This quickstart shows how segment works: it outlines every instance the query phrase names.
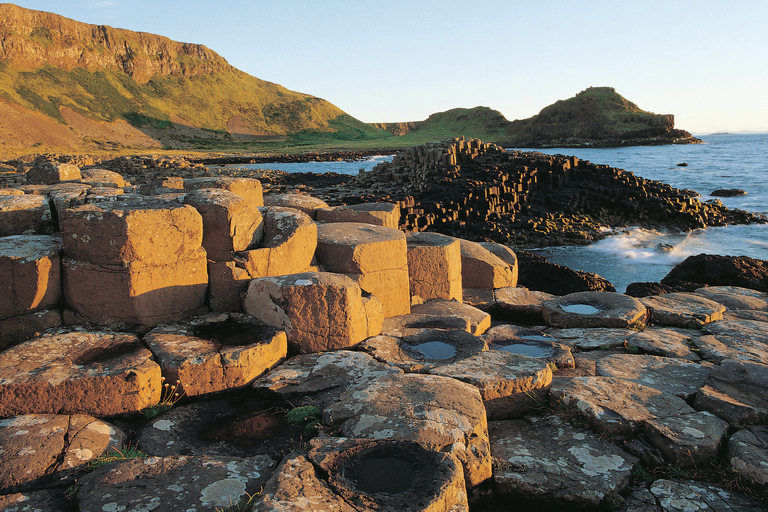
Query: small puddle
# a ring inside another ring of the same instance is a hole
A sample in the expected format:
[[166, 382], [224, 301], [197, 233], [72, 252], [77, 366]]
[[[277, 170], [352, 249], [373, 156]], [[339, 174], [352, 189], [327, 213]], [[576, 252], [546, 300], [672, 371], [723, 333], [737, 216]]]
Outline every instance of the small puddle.
[[542, 358], [549, 357], [552, 351], [550, 347], [545, 347], [540, 345], [519, 343], [521, 344], [514, 344], [499, 346], [497, 349], [511, 353], [534, 358]]
[[559, 307], [563, 310], [569, 313], [585, 315], [593, 315], [598, 313], [602, 310], [594, 306], [586, 304], [573, 304], [569, 305], [564, 305]]
[[422, 353], [426, 357], [430, 359], [442, 360], [454, 357], [456, 353], [456, 349], [454, 346], [444, 342], [436, 341], [431, 341], [412, 346], [412, 348]]
[[197, 326], [194, 330], [194, 335], [200, 338], [211, 340], [224, 346], [243, 346], [258, 343], [274, 335], [275, 329], [272, 327], [264, 325], [257, 325], [246, 323], [241, 323], [229, 317], [228, 319], [220, 322], [210, 323]]
[[344, 475], [353, 485], [355, 489], [367, 494], [385, 493], [390, 494], [397, 494], [410, 490], [417, 476], [412, 465], [407, 461], [397, 457], [389, 456], [364, 456], [350, 462], [344, 469]]
[[231, 444], [247, 448], [253, 447], [265, 440], [276, 436], [289, 426], [284, 417], [283, 413], [272, 411], [260, 411], [252, 413], [226, 417], [216, 420], [203, 429], [200, 436], [203, 440], [210, 442], [217, 442], [224, 441]]

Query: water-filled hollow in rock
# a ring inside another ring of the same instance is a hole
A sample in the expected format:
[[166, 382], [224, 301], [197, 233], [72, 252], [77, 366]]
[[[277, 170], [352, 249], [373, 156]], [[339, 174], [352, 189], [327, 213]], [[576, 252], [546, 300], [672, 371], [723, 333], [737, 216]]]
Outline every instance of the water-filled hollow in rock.
[[456, 349], [453, 345], [440, 341], [430, 341], [422, 343], [416, 345], [412, 345], [412, 348], [419, 352], [429, 359], [443, 360], [453, 358], [456, 354]]
[[560, 306], [562, 310], [569, 313], [585, 315], [593, 315], [601, 312], [602, 310], [599, 308], [589, 304], [569, 304]]

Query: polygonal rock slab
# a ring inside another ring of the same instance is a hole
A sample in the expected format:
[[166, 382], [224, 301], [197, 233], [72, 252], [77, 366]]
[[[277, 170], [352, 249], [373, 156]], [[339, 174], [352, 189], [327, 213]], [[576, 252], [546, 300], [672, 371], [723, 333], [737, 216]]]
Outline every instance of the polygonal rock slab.
[[324, 423], [338, 427], [345, 436], [370, 439], [395, 439], [416, 441], [429, 450], [451, 452], [459, 459], [464, 467], [465, 480], [469, 487], [474, 487], [491, 476], [491, 457], [488, 443], [486, 415], [481, 396], [474, 386], [449, 378], [433, 375], [405, 374], [386, 376], [359, 386], [349, 388], [340, 395], [339, 401], [324, 411]]
[[462, 300], [461, 254], [459, 241], [452, 237], [435, 233], [422, 232], [406, 234], [408, 267], [411, 296], [417, 296], [425, 300], [433, 299]]
[[84, 413], [99, 416], [109, 416], [126, 412], [138, 411], [159, 401], [161, 389], [161, 373], [159, 365], [152, 360], [152, 355], [139, 341], [135, 335], [108, 332], [92, 332], [75, 331], [47, 334], [15, 346], [0, 354], [0, 417], [34, 413]]
[[264, 232], [260, 247], [238, 252], [235, 257], [238, 265], [246, 270], [252, 278], [258, 278], [293, 274], [306, 271], [312, 263], [317, 243], [317, 226], [309, 216], [299, 211], [288, 208], [275, 207], [261, 209], [264, 225]]
[[684, 399], [692, 397], [704, 384], [705, 380], [711, 369], [711, 364], [701, 364], [678, 360], [670, 358], [650, 355], [622, 354], [616, 354], [600, 359], [596, 364], [596, 371], [599, 376], [620, 378], [669, 393]]
[[0, 199], [0, 237], [15, 235], [52, 233], [54, 229], [50, 204], [48, 198], [41, 195], [2, 195]]
[[766, 365], [768, 365], [768, 344], [738, 337], [709, 335], [697, 337], [694, 342], [704, 358], [718, 363], [725, 359], [737, 359], [755, 362]]
[[519, 417], [539, 406], [546, 400], [546, 392], [552, 381], [552, 371], [545, 360], [526, 357], [498, 350], [490, 350], [448, 365], [431, 368], [430, 373], [464, 381], [477, 387], [485, 404], [486, 411], [489, 419], [505, 419]]
[[637, 348], [647, 353], [669, 357], [686, 359], [696, 361], [700, 359], [699, 355], [692, 351], [692, 346], [693, 341], [700, 333], [696, 331], [685, 332], [681, 330], [651, 327], [640, 332], [627, 337], [626, 346]]
[[520, 319], [525, 320], [530, 320], [536, 323], [540, 323], [543, 319], [543, 311], [542, 307], [545, 302], [555, 298], [555, 296], [544, 292], [527, 290], [527, 288], [506, 287], [494, 290], [495, 301], [492, 307], [493, 314], [510, 320]]
[[275, 464], [269, 457], [261, 455], [249, 458], [175, 456], [162, 458], [154, 457], [132, 460], [103, 467], [81, 478], [79, 482], [81, 486], [77, 495], [81, 512], [101, 512], [111, 510], [160, 510], [172, 512], [185, 512], [190, 510], [215, 512], [233, 506], [259, 492], [271, 474]]
[[462, 274], [462, 287], [467, 288], [477, 288], [492, 289], [517, 286], [517, 278], [509, 264], [478, 243], [460, 239]]
[[705, 382], [705, 386], [697, 393], [694, 405], [698, 409], [706, 410], [729, 422], [737, 421], [742, 423], [759, 424], [768, 422], [768, 397], [765, 392], [768, 387], [768, 366], [747, 361], [727, 359], [722, 361], [720, 365], [713, 368]]
[[0, 420], [0, 469], [0, 493], [43, 488], [50, 484], [59, 485], [67, 483], [70, 476], [75, 472], [82, 469], [95, 458], [110, 451], [120, 449], [126, 438], [122, 431], [107, 423], [87, 415], [74, 415], [34, 414], [18, 416]]
[[644, 297], [639, 299], [645, 307], [649, 309], [651, 322], [658, 325], [662, 325], [697, 328], [722, 318], [726, 308], [721, 304], [693, 293], [671, 293], [663, 295]]
[[463, 317], [443, 316], [415, 314], [411, 314], [392, 317], [384, 319], [382, 327], [382, 334], [387, 336], [400, 337], [404, 337], [424, 329], [463, 330], [470, 334], [472, 330], [469, 317]]
[[559, 368], [574, 368], [575, 364], [573, 355], [570, 347], [560, 343], [558, 339], [543, 332], [540, 328], [532, 327], [525, 327], [508, 324], [500, 324], [489, 329], [482, 337], [486, 342], [491, 350], [499, 350], [544, 360], [554, 364]]
[[328, 204], [323, 200], [304, 194], [269, 194], [263, 196], [264, 206], [275, 206], [296, 209], [308, 215], [311, 219], [316, 220], [319, 209], [328, 207]]
[[264, 205], [263, 199], [262, 186], [260, 180], [249, 178], [213, 177], [208, 178], [198, 178], [184, 179], [182, 187], [187, 192], [200, 189], [214, 188], [223, 189], [230, 191], [249, 201], [252, 207], [260, 207]]
[[63, 163], [52, 161], [46, 161], [35, 164], [26, 174], [26, 181], [30, 184], [53, 184], [65, 181], [79, 180], [82, 176], [79, 167], [73, 164]]
[[0, 319], [30, 313], [37, 310], [48, 309], [59, 305], [61, 301], [61, 277], [59, 252], [62, 240], [58, 237], [49, 235], [17, 235], [0, 238]]
[[613, 292], [592, 292], [588, 291], [570, 294], [544, 302], [542, 308], [544, 319], [549, 325], [561, 328], [594, 327], [631, 328], [642, 328], [646, 324], [648, 316], [647, 310], [636, 298]]
[[519, 270], [518, 260], [516, 255], [512, 249], [504, 245], [494, 242], [479, 242], [481, 246], [489, 250], [493, 254], [509, 265], [511, 271], [514, 284], [508, 285], [511, 287], [517, 286], [517, 282]]
[[729, 425], [721, 419], [705, 411], [668, 417], [651, 419], [645, 421], [645, 434], [649, 441], [664, 454], [666, 459], [681, 467], [700, 467], [704, 465], [717, 455]]
[[255, 381], [253, 387], [257, 390], [268, 390], [279, 394], [298, 406], [301, 397], [310, 397], [312, 403], [322, 406], [337, 401], [340, 394], [350, 387], [366, 387], [371, 381], [395, 374], [403, 374], [402, 370], [377, 361], [367, 353], [342, 350], [330, 352], [295, 356]]
[[400, 209], [398, 205], [393, 203], [365, 203], [361, 204], [340, 206], [329, 208], [324, 208], [317, 211], [317, 222], [336, 223], [346, 222], [357, 223], [362, 223], [381, 226], [398, 229], [400, 218]]
[[707, 324], [706, 331], [712, 334], [729, 336], [764, 343], [768, 342], [768, 322], [753, 320], [734, 318], [728, 318]]
[[335, 438], [331, 439], [313, 439], [307, 458], [328, 474], [329, 488], [360, 510], [393, 510], [433, 511], [437, 510], [468, 511], [467, 495], [461, 463], [451, 454], [430, 451], [415, 442]]
[[638, 460], [614, 445], [601, 439], [588, 430], [573, 427], [558, 416], [550, 415], [541, 417], [531, 417], [521, 420], [489, 422], [489, 433], [494, 462], [494, 479], [498, 493], [508, 499], [521, 498], [550, 505], [578, 506], [596, 509], [609, 495], [622, 493], [629, 485], [632, 469]]
[[661, 479], [656, 481], [651, 485], [650, 490], [663, 512], [696, 512], [701, 511], [748, 512], [765, 510], [765, 506], [742, 494], [732, 492], [723, 487], [705, 483], [689, 481], [665, 480]]
[[60, 309], [39, 311], [25, 315], [15, 316], [0, 320], [0, 351], [5, 350], [7, 347], [40, 335], [45, 331], [62, 325], [62, 315]]
[[184, 203], [192, 206], [201, 214], [203, 223], [203, 233], [202, 244], [206, 251], [209, 259], [217, 261], [232, 260], [235, 251], [243, 251], [252, 247], [256, 247], [261, 241], [264, 229], [262, 216], [258, 208], [254, 208], [250, 202], [228, 190], [216, 189], [201, 189], [185, 194]]
[[157, 327], [145, 335], [144, 341], [153, 353], [169, 382], [179, 382], [179, 386], [188, 397], [245, 386], [284, 359], [287, 354], [287, 339], [285, 333], [245, 315], [233, 313], [229, 314], [206, 315], [184, 323]]
[[195, 257], [201, 247], [203, 232], [202, 216], [191, 206], [151, 199], [94, 203], [64, 210], [60, 214], [59, 224], [66, 256], [75, 260], [97, 264], [120, 264], [124, 262], [139, 262], [145, 265], [166, 265]]
[[727, 458], [733, 470], [753, 481], [757, 486], [768, 487], [768, 426], [752, 426], [738, 431], [731, 438], [728, 444]]
[[628, 435], [647, 421], [656, 418], [661, 418], [694, 412], [692, 408], [682, 399], [650, 387], [611, 377], [578, 377], [554, 384], [551, 391], [551, 399], [561, 401], [565, 404], [575, 406], [578, 411], [585, 413], [599, 430], [611, 435]]
[[81, 170], [82, 179], [80, 181], [95, 187], [101, 187], [117, 189], [131, 185], [118, 173], [103, 169], [88, 169], [86, 170]]
[[713, 286], [696, 289], [696, 293], [725, 306], [729, 310], [768, 310], [768, 294], [751, 289], [733, 286]]
[[152, 327], [162, 323], [176, 322], [199, 313], [204, 303], [208, 286], [207, 261], [204, 248], [200, 247], [197, 252], [188, 258], [163, 265], [148, 265], [138, 262], [111, 264], [97, 264], [64, 258], [62, 264], [65, 304], [89, 321], [97, 324], [117, 327], [139, 325]]
[[625, 345], [627, 339], [631, 336], [637, 334], [637, 331], [629, 329], [613, 328], [573, 328], [569, 329], [552, 329], [546, 333], [554, 337], [564, 344], [583, 350], [608, 349]]
[[479, 336], [486, 332], [491, 326], [491, 315], [477, 308], [456, 301], [435, 299], [411, 308], [412, 314], [428, 316], [441, 317], [464, 318], [468, 320], [469, 326], [469, 333]]
[[382, 304], [385, 317], [408, 314], [410, 310], [407, 251], [405, 234], [396, 229], [359, 223], [340, 222], [318, 225], [318, 239], [316, 257], [318, 261], [327, 271], [347, 274], [365, 291], [377, 297]]
[[378, 324], [370, 318], [359, 287], [346, 275], [310, 272], [284, 276], [254, 279], [249, 286], [243, 304], [244, 310], [261, 321], [285, 331], [289, 340], [302, 354], [350, 347], [370, 336], [380, 334], [382, 318], [378, 317]]

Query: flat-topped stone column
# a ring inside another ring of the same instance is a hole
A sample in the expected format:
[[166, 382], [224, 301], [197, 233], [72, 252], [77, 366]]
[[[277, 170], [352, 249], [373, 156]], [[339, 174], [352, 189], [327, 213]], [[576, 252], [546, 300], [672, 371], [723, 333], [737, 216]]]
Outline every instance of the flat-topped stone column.
[[435, 299], [462, 300], [461, 250], [458, 239], [436, 233], [422, 232], [406, 234], [408, 267], [411, 296], [417, 296], [424, 300]]

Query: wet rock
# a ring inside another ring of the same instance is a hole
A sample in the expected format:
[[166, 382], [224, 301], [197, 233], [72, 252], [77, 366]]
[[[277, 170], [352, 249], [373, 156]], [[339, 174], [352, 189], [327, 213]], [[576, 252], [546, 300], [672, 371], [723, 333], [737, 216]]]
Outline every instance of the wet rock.
[[597, 374], [601, 376], [619, 378], [654, 388], [687, 400], [693, 396], [704, 384], [705, 380], [711, 369], [711, 365], [706, 365], [651, 355], [615, 354], [597, 360], [596, 367]]
[[627, 349], [639, 349], [646, 353], [668, 357], [681, 358], [696, 361], [700, 359], [700, 356], [692, 350], [692, 346], [699, 333], [694, 331], [689, 331], [681, 329], [677, 330], [673, 329], [652, 327], [641, 332], [635, 333], [627, 337], [626, 342]]
[[411, 296], [417, 296], [424, 300], [439, 298], [449, 300], [453, 299], [462, 301], [462, 288], [460, 244], [457, 239], [440, 234], [423, 232], [424, 233], [406, 233], [408, 270]]
[[160, 367], [152, 359], [151, 353], [143, 347], [135, 335], [107, 332], [92, 332], [75, 331], [47, 334], [20, 344], [0, 354], [0, 417], [33, 413], [82, 413], [105, 416], [140, 410], [160, 401], [161, 383]]
[[489, 419], [506, 419], [519, 417], [539, 407], [545, 402], [548, 388], [552, 381], [552, 370], [545, 360], [527, 357], [499, 350], [491, 350], [448, 364], [435, 367], [428, 370], [431, 374], [454, 378], [473, 385], [479, 389]]
[[675, 292], [680, 291], [674, 287], [652, 282], [636, 282], [634, 283], [630, 283], [626, 288], [625, 294], [636, 298], [659, 295], [662, 295]]
[[49, 234], [55, 231], [50, 203], [47, 198], [41, 195], [2, 195], [0, 199], [0, 237], [27, 234]]
[[639, 300], [625, 295], [611, 292], [578, 292], [544, 302], [542, 308], [544, 319], [549, 325], [561, 328], [587, 327], [642, 328], [646, 323], [648, 315], [646, 309]]
[[569, 346], [559, 343], [559, 339], [543, 333], [542, 328], [538, 329], [534, 327], [529, 328], [507, 324], [493, 326], [482, 337], [486, 342], [491, 350], [500, 350], [536, 358], [540, 358], [561, 368], [574, 368], [575, 364], [572, 352]]
[[16, 492], [22, 490], [41, 489], [49, 485], [65, 485], [73, 481], [74, 473], [85, 468], [87, 464], [100, 455], [121, 448], [126, 438], [122, 431], [108, 423], [86, 415], [74, 415], [35, 414], [17, 416], [0, 420], [0, 468], [0, 493]]
[[752, 426], [738, 431], [731, 438], [728, 445], [727, 459], [732, 469], [753, 482], [758, 486], [764, 488], [768, 487], [768, 426]]
[[161, 458], [155, 457], [136, 459], [121, 463], [108, 465], [81, 478], [77, 496], [81, 512], [101, 512], [107, 510], [149, 510], [158, 509], [171, 512], [184, 512], [193, 507], [198, 511], [208, 511], [212, 512], [236, 505], [242, 500], [248, 500], [250, 496], [258, 493], [271, 474], [275, 464], [269, 457], [261, 456], [246, 458], [173, 456]]
[[296, 209], [308, 215], [311, 219], [316, 220], [319, 209], [328, 207], [327, 203], [321, 199], [304, 194], [269, 194], [263, 196], [264, 206], [275, 206]]
[[173, 324], [156, 328], [145, 335], [144, 341], [155, 357], [169, 382], [179, 382], [179, 387], [188, 397], [246, 386], [256, 378], [282, 361], [287, 356], [287, 339], [285, 333], [245, 315], [233, 313], [229, 314], [213, 314], [193, 319], [183, 324]]
[[632, 468], [638, 460], [616, 446], [601, 439], [588, 430], [574, 427], [557, 416], [530, 417], [523, 420], [489, 422], [489, 433], [494, 461], [494, 481], [500, 494], [506, 500], [521, 500], [539, 505], [598, 508], [608, 496], [622, 493], [629, 485]]
[[768, 292], [768, 262], [743, 256], [725, 256], [700, 254], [695, 256], [690, 256], [675, 267], [663, 278], [662, 283], [673, 286], [678, 283], [683, 282], [703, 283], [712, 286], [735, 286], [753, 289], [764, 292]]
[[338, 439], [312, 439], [307, 458], [328, 474], [328, 484], [333, 491], [360, 510], [403, 511], [435, 511], [439, 510], [468, 511], [467, 495], [461, 463], [451, 454], [427, 450], [416, 442], [381, 440]]
[[374, 315], [366, 309], [366, 302], [377, 300], [364, 298], [360, 289], [349, 277], [339, 274], [310, 272], [285, 276], [254, 279], [250, 284], [243, 303], [245, 312], [265, 323], [285, 331], [289, 342], [303, 353], [316, 352], [350, 347], [369, 337], [381, 333], [381, 309], [378, 315]]
[[358, 223], [339, 222], [318, 225], [318, 236], [316, 258], [326, 271], [345, 274], [358, 284], [360, 288], [376, 297], [382, 304], [385, 317], [408, 314], [410, 310], [409, 280], [406, 239], [405, 234], [394, 228]]
[[[324, 423], [338, 428], [347, 437], [371, 439], [393, 439], [415, 441], [430, 450], [451, 453], [460, 460], [464, 468], [464, 476], [468, 487], [474, 487], [491, 476], [491, 459], [488, 441], [486, 416], [481, 396], [474, 386], [450, 378], [434, 375], [405, 374], [385, 376], [364, 385], [349, 388], [340, 395], [338, 402], [324, 410]], [[422, 406], [429, 402], [428, 409]]]
[[709, 323], [723, 318], [726, 306], [692, 293], [671, 293], [664, 295], [640, 298], [640, 300], [650, 313], [650, 321], [655, 324], [671, 326], [696, 328], [701, 327]]
[[693, 512], [714, 510], [728, 512], [747, 512], [765, 510], [764, 505], [756, 502], [744, 495], [731, 492], [722, 487], [711, 484], [688, 481], [677, 481], [660, 479], [655, 481], [650, 487], [650, 491], [656, 499], [661, 508], [662, 512]]
[[400, 218], [400, 209], [398, 205], [393, 203], [364, 203], [360, 204], [323, 208], [317, 210], [317, 222], [336, 223], [340, 222], [363, 223], [398, 229]]
[[696, 293], [724, 305], [729, 310], [764, 310], [768, 311], [768, 294], [751, 289], [733, 286], [710, 286], [695, 290]]
[[519, 276], [518, 285], [534, 291], [541, 291], [555, 295], [561, 296], [576, 292], [591, 291], [605, 291], [614, 292], [615, 288], [608, 281], [596, 274], [573, 270], [566, 267], [548, 262], [544, 257], [525, 251], [516, 251], [519, 263]]
[[747, 192], [741, 189], [718, 189], [713, 191], [710, 195], [714, 197], [729, 197], [742, 196], [747, 195]]
[[14, 235], [0, 238], [0, 319], [31, 313], [35, 311], [50, 309], [60, 305], [62, 296], [59, 252], [61, 247], [61, 238], [50, 235]]
[[468, 320], [469, 326], [468, 332], [479, 337], [491, 326], [491, 315], [477, 308], [459, 302], [447, 300], [438, 300], [430, 301], [412, 308], [412, 314], [417, 315], [440, 317], [460, 318]]
[[768, 385], [768, 366], [757, 363], [727, 359], [722, 361], [720, 365], [713, 368], [705, 382], [705, 386], [697, 393], [694, 405], [697, 409], [706, 410], [729, 422], [754, 423], [759, 424], [768, 422], [768, 399], [765, 395], [764, 391]]
[[726, 422], [710, 413], [703, 411], [666, 417], [650, 419], [645, 422], [645, 435], [652, 445], [659, 449], [664, 455], [667, 460], [681, 467], [701, 467], [717, 456], [728, 427]]
[[460, 239], [462, 286], [466, 288], [477, 288], [492, 289], [517, 286], [517, 278], [509, 264], [478, 243]]

